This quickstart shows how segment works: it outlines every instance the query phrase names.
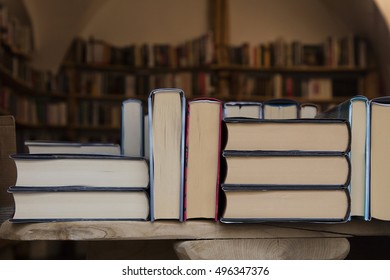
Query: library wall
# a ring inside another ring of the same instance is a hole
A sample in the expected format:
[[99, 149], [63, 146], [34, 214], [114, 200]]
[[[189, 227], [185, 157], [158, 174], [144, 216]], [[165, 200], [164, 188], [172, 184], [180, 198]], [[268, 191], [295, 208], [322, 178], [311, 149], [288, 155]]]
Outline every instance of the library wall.
[[323, 5], [321, 0], [296, 0], [292, 1], [278, 0], [271, 1], [263, 0], [247, 0], [237, 1], [231, 0], [228, 2], [230, 15], [230, 40], [232, 44], [240, 44], [244, 42], [248, 42], [252, 44], [257, 44], [263, 42], [272, 41], [281, 37], [287, 41], [298, 40], [307, 43], [318, 43], [323, 42], [326, 37], [331, 35], [336, 36], [345, 36], [352, 32], [339, 18], [333, 14]]

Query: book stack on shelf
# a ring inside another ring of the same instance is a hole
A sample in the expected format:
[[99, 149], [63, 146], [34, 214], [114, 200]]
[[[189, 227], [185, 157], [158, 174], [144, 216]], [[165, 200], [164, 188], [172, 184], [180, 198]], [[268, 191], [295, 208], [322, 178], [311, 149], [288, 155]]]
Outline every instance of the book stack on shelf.
[[224, 206], [221, 210], [221, 221], [229, 223], [234, 222], [283, 221], [346, 222], [350, 215], [350, 196], [348, 187], [350, 180], [350, 162], [348, 154], [351, 140], [349, 122], [342, 120], [309, 119], [267, 120], [236, 118], [231, 118], [224, 121], [227, 130], [223, 151], [221, 185], [225, 200]]
[[17, 178], [15, 186], [9, 187], [9, 192], [13, 195], [15, 202], [15, 211], [12, 222], [21, 222], [64, 221], [81, 220], [147, 220], [149, 215], [149, 201], [147, 191], [149, 183], [148, 163], [142, 158], [134, 158], [110, 155], [94, 154], [18, 154], [12, 156], [17, 168]]
[[[15, 212], [11, 221], [16, 222], [66, 221], [81, 220], [149, 220], [149, 167], [147, 159], [143, 155], [143, 122], [142, 106], [140, 101], [128, 100], [123, 103], [123, 127], [122, 139], [124, 150], [119, 144], [105, 143], [89, 143], [54, 141], [39, 141], [35, 140], [25, 141], [28, 154], [12, 154], [12, 159], [15, 163], [17, 171], [16, 183], [7, 190], [13, 195], [15, 202]], [[138, 122], [137, 126], [130, 126], [136, 122]], [[125, 145], [127, 141], [131, 145]]]

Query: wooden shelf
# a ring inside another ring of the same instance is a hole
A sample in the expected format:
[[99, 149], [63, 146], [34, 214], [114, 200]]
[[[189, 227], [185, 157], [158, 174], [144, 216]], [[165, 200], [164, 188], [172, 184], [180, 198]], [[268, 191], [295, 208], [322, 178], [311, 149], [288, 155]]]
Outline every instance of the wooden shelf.
[[340, 224], [283, 223], [237, 224], [223, 224], [218, 222], [208, 221], [189, 221], [182, 223], [175, 221], [157, 221], [153, 222], [137, 221], [91, 221], [69, 222], [35, 223], [17, 224], [7, 221], [3, 223], [0, 229], [0, 238], [11, 240], [82, 240], [86, 241], [101, 240], [179, 240], [232, 239], [307, 238], [343, 237], [362, 236], [386, 236], [390, 235], [390, 222], [386, 222], [374, 220], [369, 222], [358, 220]]

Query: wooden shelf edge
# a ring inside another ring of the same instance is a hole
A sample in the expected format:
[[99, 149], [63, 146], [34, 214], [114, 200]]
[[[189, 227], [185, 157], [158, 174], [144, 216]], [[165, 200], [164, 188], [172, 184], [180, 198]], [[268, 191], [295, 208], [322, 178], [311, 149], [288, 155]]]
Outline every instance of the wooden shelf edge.
[[0, 238], [11, 240], [82, 240], [86, 241], [103, 240], [187, 240], [214, 239], [243, 239], [254, 238], [258, 239], [281, 238], [313, 238], [336, 237], [365, 236], [381, 236], [390, 235], [390, 223], [386, 222], [376, 221], [367, 222], [363, 221], [356, 221], [340, 224], [283, 223], [239, 224], [223, 224], [218, 222], [208, 221], [189, 221], [182, 223], [175, 221], [157, 221], [153, 222], [135, 221], [91, 221], [69, 222], [35, 223], [15, 224], [5, 220], [0, 229]]

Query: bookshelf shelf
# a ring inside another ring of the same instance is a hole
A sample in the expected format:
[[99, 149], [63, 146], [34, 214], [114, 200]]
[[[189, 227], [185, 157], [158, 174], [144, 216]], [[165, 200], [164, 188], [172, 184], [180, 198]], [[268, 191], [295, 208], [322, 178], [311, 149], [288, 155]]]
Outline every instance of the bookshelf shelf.
[[252, 238], [256, 239], [279, 238], [314, 238], [337, 237], [368, 236], [390, 236], [390, 223], [377, 220], [369, 221], [356, 221], [338, 224], [285, 223], [238, 224], [223, 224], [218, 222], [208, 221], [188, 221], [184, 223], [173, 221], [157, 221], [153, 222], [135, 221], [91, 221], [69, 222], [41, 223], [14, 224], [8, 221], [4, 222], [1, 226], [0, 231], [0, 238], [12, 240], [74, 240], [85, 241], [108, 240], [190, 240], [213, 239], [248, 239]]

